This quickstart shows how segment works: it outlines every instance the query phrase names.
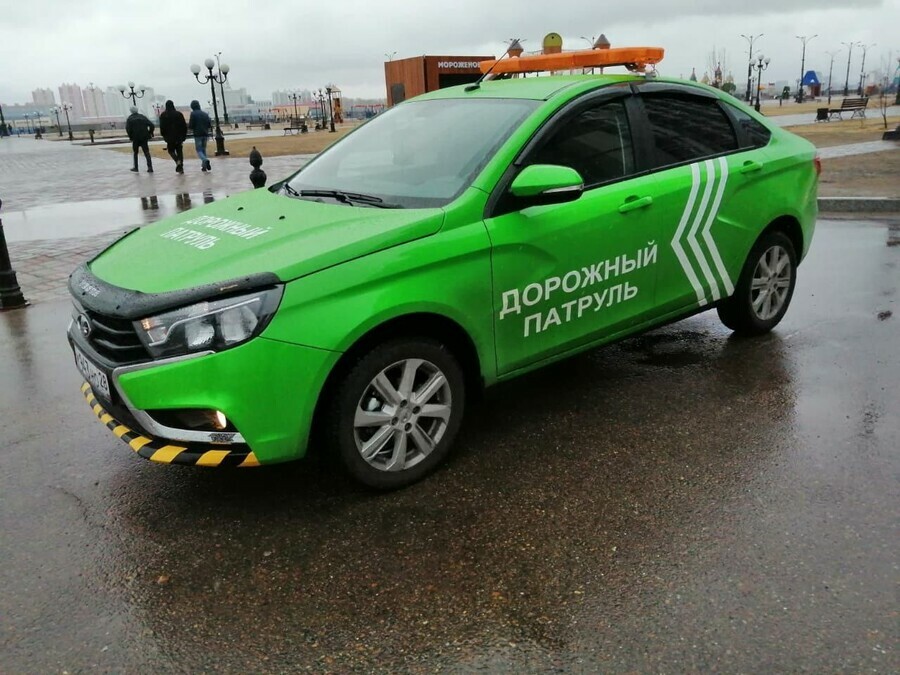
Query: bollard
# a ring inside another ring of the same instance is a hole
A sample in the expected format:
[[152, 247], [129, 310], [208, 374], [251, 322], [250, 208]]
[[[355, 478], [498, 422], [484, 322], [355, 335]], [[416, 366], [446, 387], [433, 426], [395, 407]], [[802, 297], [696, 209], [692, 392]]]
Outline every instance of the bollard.
[[260, 153], [255, 146], [253, 146], [249, 157], [250, 164], [254, 167], [249, 176], [254, 188], [259, 188], [264, 187], [267, 179], [266, 173], [260, 168], [263, 162], [263, 159]]
[[[16, 274], [12, 269], [2, 223], [2, 218], [0, 218], [0, 311], [25, 307], [27, 305], [17, 281]], [[0, 200], [0, 208], [2, 208], [2, 200]]]

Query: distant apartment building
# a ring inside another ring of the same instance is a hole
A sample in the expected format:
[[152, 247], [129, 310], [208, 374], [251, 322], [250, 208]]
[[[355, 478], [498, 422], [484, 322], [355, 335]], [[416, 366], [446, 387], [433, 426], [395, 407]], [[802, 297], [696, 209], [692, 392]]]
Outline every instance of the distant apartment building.
[[49, 88], [39, 88], [32, 91], [32, 100], [36, 105], [49, 106], [54, 106], [56, 102], [53, 90]]
[[82, 91], [86, 117], [102, 117], [108, 115], [104, 92], [98, 87], [92, 84]]
[[301, 102], [308, 103], [312, 101], [312, 93], [307, 89], [299, 91], [275, 91], [272, 95], [272, 105], [286, 105], [294, 103], [293, 95], [295, 92], [298, 96], [297, 103]]
[[69, 113], [70, 119], [79, 120], [85, 116], [85, 111], [83, 97], [81, 87], [76, 84], [69, 84], [63, 83], [58, 89], [61, 103], [69, 103], [72, 107]]

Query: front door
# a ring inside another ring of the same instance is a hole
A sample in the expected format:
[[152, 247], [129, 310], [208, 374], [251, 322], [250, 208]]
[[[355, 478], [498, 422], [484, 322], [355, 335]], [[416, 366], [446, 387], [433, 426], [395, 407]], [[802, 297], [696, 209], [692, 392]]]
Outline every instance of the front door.
[[516, 211], [512, 201], [485, 222], [491, 240], [496, 350], [500, 374], [505, 374], [622, 331], [648, 317], [653, 307], [657, 234], [650, 176], [637, 176], [626, 96], [577, 107], [571, 113], [561, 115], [533, 150], [520, 163], [522, 167], [537, 164], [556, 164], [575, 168], [585, 181], [585, 192], [578, 200], [564, 204], [531, 207]]

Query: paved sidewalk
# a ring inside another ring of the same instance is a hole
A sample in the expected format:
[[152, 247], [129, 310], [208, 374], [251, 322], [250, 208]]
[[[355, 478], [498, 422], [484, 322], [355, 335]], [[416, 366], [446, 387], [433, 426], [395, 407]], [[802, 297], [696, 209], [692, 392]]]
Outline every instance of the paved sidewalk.
[[[52, 204], [129, 197], [148, 197], [186, 193], [201, 193], [209, 190], [231, 194], [251, 188], [249, 159], [235, 156], [217, 159], [211, 155], [213, 172], [201, 173], [199, 162], [188, 147], [184, 174], [175, 174], [173, 161], [155, 159], [153, 175], [146, 173], [144, 158], [140, 158], [140, 173], [130, 173], [131, 157], [108, 148], [84, 147], [63, 142], [39, 141], [23, 137], [0, 140], [0, 186], [4, 213]], [[310, 154], [264, 158], [263, 168], [270, 184], [294, 172], [310, 159]]]

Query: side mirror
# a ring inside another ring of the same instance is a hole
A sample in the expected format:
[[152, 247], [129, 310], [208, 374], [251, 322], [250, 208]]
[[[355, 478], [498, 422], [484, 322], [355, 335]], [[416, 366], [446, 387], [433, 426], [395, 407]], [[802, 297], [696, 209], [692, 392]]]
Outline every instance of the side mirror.
[[539, 164], [526, 167], [520, 172], [513, 181], [509, 190], [512, 196], [523, 202], [528, 206], [556, 204], [577, 200], [583, 192], [584, 186], [583, 180], [579, 173], [572, 168], [558, 165]]

